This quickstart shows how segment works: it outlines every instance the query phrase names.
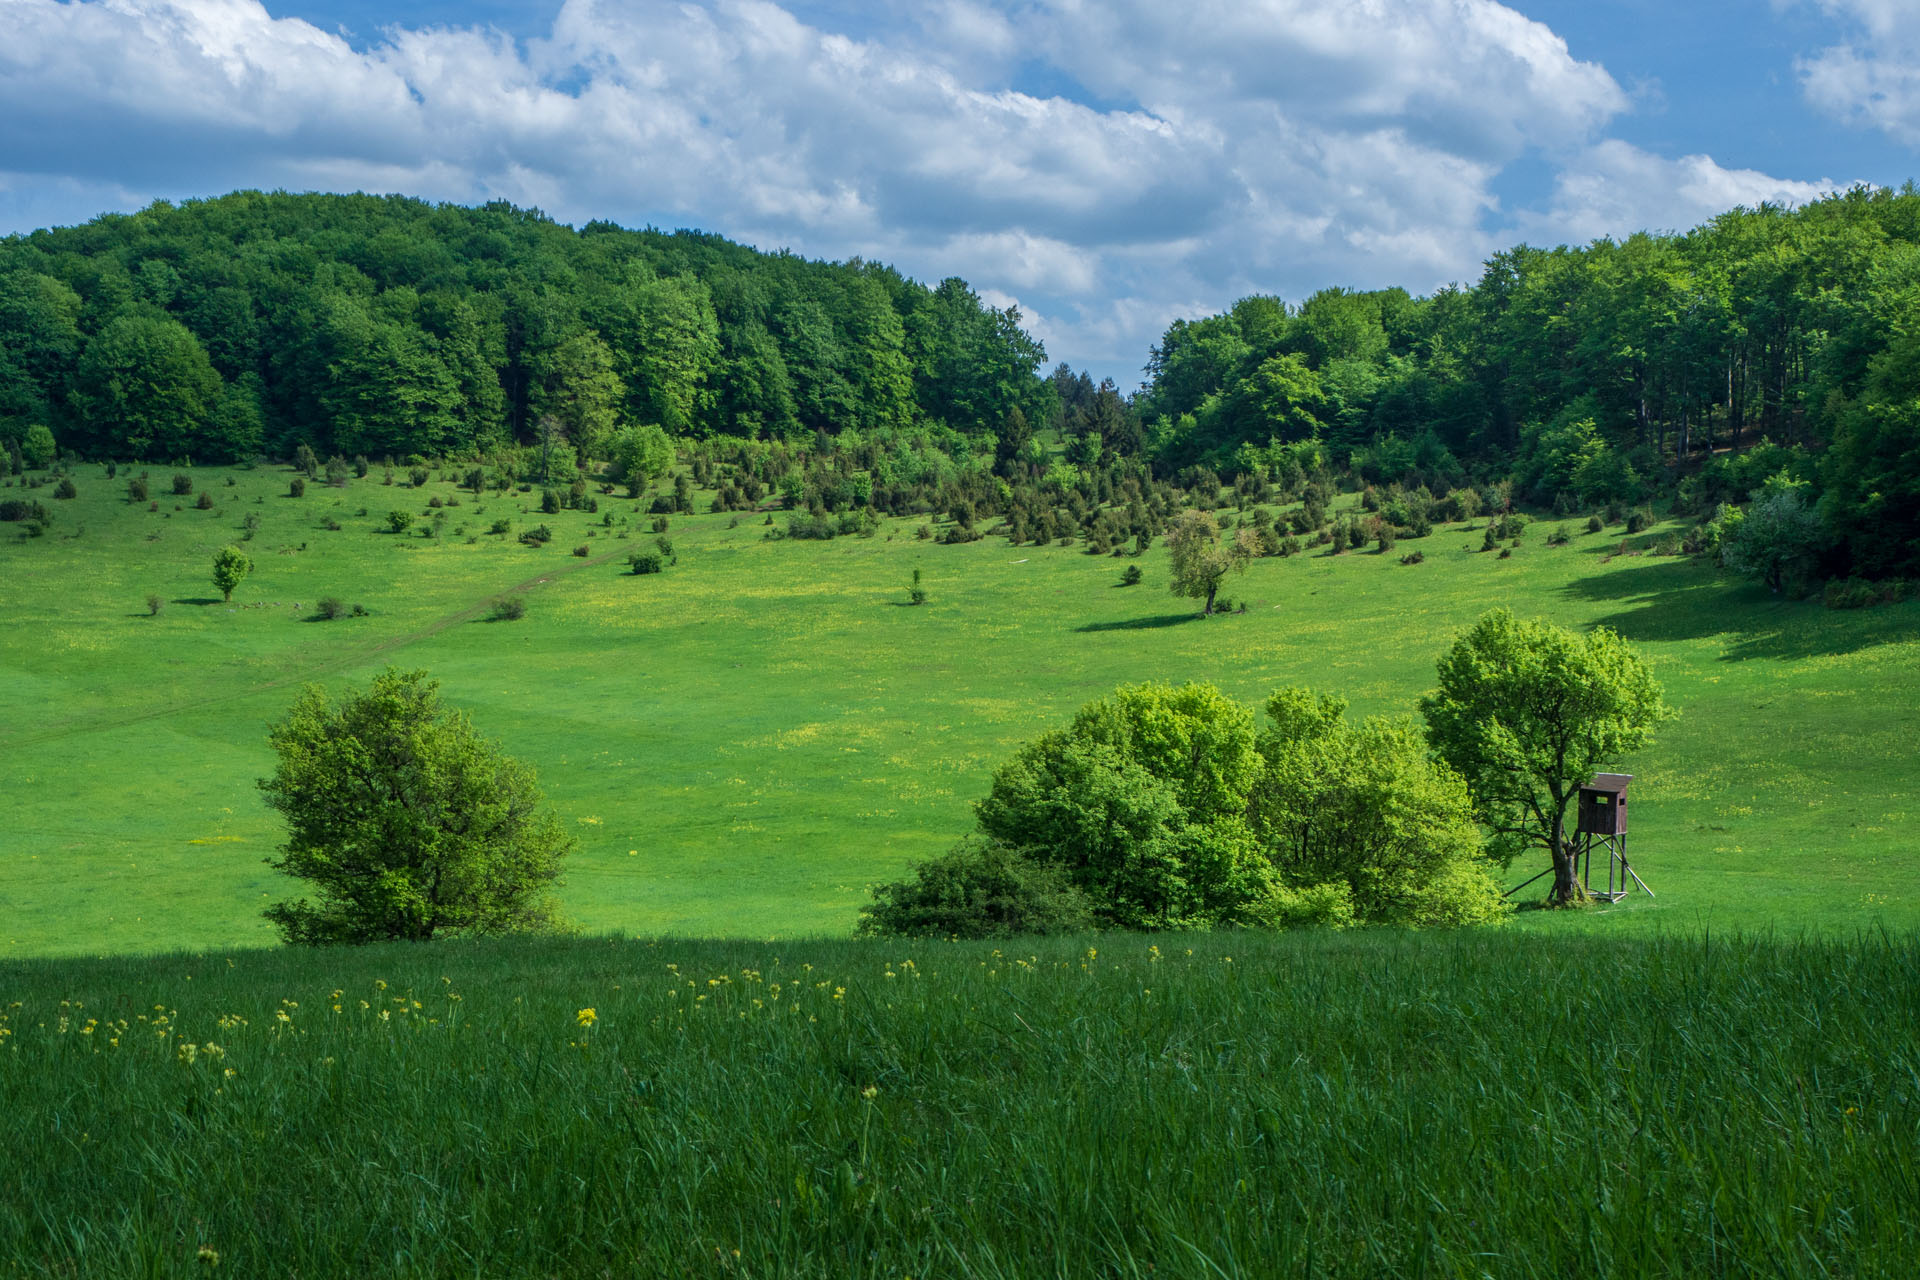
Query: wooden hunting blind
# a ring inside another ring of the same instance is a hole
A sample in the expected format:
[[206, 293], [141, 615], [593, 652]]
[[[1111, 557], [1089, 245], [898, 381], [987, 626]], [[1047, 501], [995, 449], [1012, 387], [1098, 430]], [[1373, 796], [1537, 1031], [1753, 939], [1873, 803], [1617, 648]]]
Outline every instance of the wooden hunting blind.
[[[1628, 821], [1628, 787], [1633, 775], [1598, 773], [1587, 785], [1579, 788], [1573, 834], [1568, 846], [1571, 852], [1574, 873], [1589, 896], [1612, 902], [1625, 897], [1631, 885], [1636, 885], [1651, 897], [1655, 895], [1628, 862], [1626, 840]], [[1607, 853], [1607, 885], [1605, 890], [1593, 890], [1591, 883], [1591, 860], [1597, 847]], [[1553, 872], [1551, 867], [1505, 893], [1509, 896]]]
[[1627, 831], [1627, 788], [1633, 775], [1598, 773], [1579, 793], [1579, 813], [1577, 828], [1578, 833], [1608, 836], [1624, 836]]

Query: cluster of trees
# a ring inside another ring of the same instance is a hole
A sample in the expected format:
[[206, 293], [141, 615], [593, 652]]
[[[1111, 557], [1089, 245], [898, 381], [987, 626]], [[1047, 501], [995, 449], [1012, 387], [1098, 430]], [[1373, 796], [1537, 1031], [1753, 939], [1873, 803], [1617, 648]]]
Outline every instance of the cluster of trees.
[[[1266, 462], [1273, 443], [1319, 442], [1362, 480], [1453, 485], [1464, 475], [1510, 477], [1521, 500], [1566, 511], [1640, 502], [1717, 449], [1738, 451], [1763, 440], [1813, 451], [1802, 475], [1824, 531], [1824, 573], [1878, 576], [1920, 574], [1920, 341], [1908, 319], [1920, 305], [1920, 190], [1861, 188], [1798, 208], [1736, 209], [1684, 234], [1644, 234], [1572, 248], [1517, 247], [1492, 257], [1476, 283], [1414, 298], [1402, 290], [1323, 290], [1296, 307], [1271, 297], [1249, 297], [1221, 315], [1171, 325], [1151, 353], [1148, 385], [1133, 403], [1145, 448], [1162, 470], [1204, 462], [1227, 471]], [[1758, 482], [1725, 500], [1747, 502]]]
[[1259, 731], [1250, 712], [1208, 684], [1127, 686], [1082, 708], [1071, 724], [1027, 745], [997, 771], [977, 809], [978, 835], [899, 882], [879, 886], [862, 917], [865, 932], [890, 935], [991, 936], [1084, 929], [1383, 924], [1427, 927], [1492, 922], [1507, 910], [1491, 873], [1530, 847], [1547, 852], [1555, 877], [1549, 901], [1564, 905], [1579, 901], [1566, 809], [1593, 772], [1647, 743], [1656, 724], [1671, 714], [1646, 666], [1610, 631], [1579, 635], [1495, 609], [1462, 635], [1439, 662], [1439, 688], [1421, 703], [1424, 729], [1408, 717], [1347, 721], [1344, 701], [1299, 689], [1280, 689], [1267, 702], [1268, 728]]
[[596, 457], [623, 426], [656, 426], [673, 435], [770, 437], [939, 422], [959, 432], [995, 434], [1015, 410], [1044, 421], [1054, 415], [1052, 386], [1038, 376], [1045, 352], [1021, 327], [1018, 311], [989, 308], [958, 278], [928, 289], [877, 263], [817, 263], [691, 232], [632, 231], [597, 221], [577, 231], [500, 202], [473, 209], [400, 197], [239, 193], [0, 240], [0, 441], [22, 441], [39, 426], [73, 453], [104, 458], [234, 460], [259, 452], [288, 458], [303, 444], [325, 456], [478, 456], [501, 444], [560, 441]]

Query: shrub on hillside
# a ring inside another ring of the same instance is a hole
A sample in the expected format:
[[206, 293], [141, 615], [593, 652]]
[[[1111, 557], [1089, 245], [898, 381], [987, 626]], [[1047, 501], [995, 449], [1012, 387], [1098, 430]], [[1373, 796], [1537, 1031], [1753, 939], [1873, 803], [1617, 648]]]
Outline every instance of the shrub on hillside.
[[295, 498], [303, 498], [306, 487], [306, 478], [297, 474], [289, 481], [289, 496]]
[[212, 496], [209, 492], [201, 491], [195, 504], [196, 509], [203, 510], [212, 510], [215, 504]]
[[175, 473], [171, 479], [171, 490], [174, 495], [181, 496], [191, 494], [194, 490], [194, 483], [192, 477], [184, 473]]
[[130, 503], [144, 502], [149, 500], [150, 487], [148, 478], [143, 475], [130, 478], [127, 484], [128, 499]]
[[45, 523], [50, 520], [50, 514], [45, 506], [36, 500], [26, 499], [7, 499], [0, 502], [0, 522], [34, 522]]
[[269, 737], [278, 758], [274, 774], [259, 783], [269, 805], [286, 818], [289, 835], [274, 868], [309, 882], [319, 900], [279, 902], [263, 912], [288, 942], [314, 944], [431, 939], [440, 934], [500, 934], [549, 930], [558, 922], [546, 892], [573, 842], [542, 798], [533, 772], [476, 733], [466, 715], [444, 707], [425, 673], [389, 670], [375, 677], [370, 689], [333, 704], [318, 686], [309, 686]]
[[517, 621], [525, 616], [525, 599], [518, 595], [510, 595], [497, 599], [491, 606], [488, 616], [491, 621]]
[[628, 562], [634, 575], [645, 575], [661, 573], [665, 566], [665, 559], [656, 551], [632, 552], [628, 557]]
[[1038, 860], [992, 840], [970, 840], [916, 868], [911, 878], [874, 887], [873, 901], [861, 909], [858, 932], [863, 936], [989, 938], [1086, 932], [1095, 926], [1095, 912], [1090, 898], [1072, 883], [1062, 867]]
[[55, 499], [64, 500], [69, 500], [77, 498], [77, 489], [71, 477], [62, 477], [55, 490], [53, 495]]
[[324, 620], [335, 620], [347, 615], [348, 607], [346, 603], [337, 597], [327, 596], [321, 598], [316, 605], [317, 615]]
[[553, 535], [551, 530], [548, 526], [541, 524], [520, 534], [518, 539], [522, 544], [537, 547], [542, 547], [551, 541]]

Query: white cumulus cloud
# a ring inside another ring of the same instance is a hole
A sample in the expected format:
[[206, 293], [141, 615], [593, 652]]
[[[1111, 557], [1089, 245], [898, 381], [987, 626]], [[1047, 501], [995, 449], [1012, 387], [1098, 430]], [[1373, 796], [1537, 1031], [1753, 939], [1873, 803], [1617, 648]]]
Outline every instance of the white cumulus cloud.
[[1807, 97], [1816, 106], [1841, 119], [1878, 129], [1909, 146], [1920, 146], [1920, 6], [1909, 0], [1816, 0], [1820, 8], [1847, 24], [1853, 37], [1799, 61], [1798, 67]]
[[[366, 49], [249, 0], [0, 0], [0, 215], [18, 228], [168, 197], [246, 186], [390, 191], [454, 200], [512, 199], [573, 222], [593, 218], [705, 227], [768, 248], [885, 259], [926, 280], [962, 273], [987, 296], [1020, 302], [1058, 356], [1130, 376], [1165, 322], [1262, 290], [1296, 297], [1324, 284], [1431, 286], [1466, 276], [1520, 225], [1537, 238], [1563, 239], [1688, 222], [1738, 200], [1806, 198], [1801, 185], [1720, 167], [1704, 156], [1667, 162], [1604, 137], [1629, 98], [1603, 67], [1575, 58], [1555, 32], [1492, 0], [1194, 0], [1180, 7], [1134, 0], [957, 0], [884, 6], [838, 28], [767, 0], [568, 0], [546, 34], [520, 44], [487, 29], [390, 29]], [[1503, 211], [1490, 188], [1506, 165], [1530, 152], [1565, 163], [1550, 209]]]

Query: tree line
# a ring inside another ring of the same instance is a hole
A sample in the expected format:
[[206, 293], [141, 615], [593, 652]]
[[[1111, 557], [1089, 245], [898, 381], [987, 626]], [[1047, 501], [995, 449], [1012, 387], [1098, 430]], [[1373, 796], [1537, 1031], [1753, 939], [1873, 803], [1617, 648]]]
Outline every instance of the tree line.
[[1046, 353], [1021, 327], [1018, 310], [990, 308], [959, 278], [928, 288], [876, 263], [827, 263], [756, 251], [710, 234], [629, 230], [597, 221], [576, 230], [501, 202], [472, 209], [399, 197], [234, 193], [0, 240], [0, 442], [23, 442], [34, 426], [50, 430], [68, 452], [104, 459], [234, 461], [259, 453], [289, 458], [301, 444], [324, 456], [479, 456], [500, 446], [563, 443], [593, 457], [621, 425], [655, 425], [676, 436], [777, 437], [938, 422], [960, 432], [995, 433], [1014, 410], [1049, 417], [1052, 389], [1037, 375]]
[[[1061, 365], [1042, 378], [1045, 354], [1012, 309], [989, 308], [958, 278], [929, 289], [877, 263], [820, 263], [691, 232], [632, 231], [596, 221], [576, 231], [501, 202], [470, 209], [396, 197], [236, 194], [0, 240], [0, 438], [11, 470], [44, 465], [50, 453], [171, 461], [277, 457], [469, 458], [521, 479], [609, 465], [614, 476], [658, 472], [658, 436], [717, 443], [713, 456], [772, 485], [841, 484], [805, 503], [815, 514], [853, 503], [885, 512], [941, 500], [1007, 515], [1010, 533], [1044, 533], [1047, 503], [1016, 501], [990, 478], [1058, 491], [1130, 475], [1139, 485], [1256, 479], [1288, 492], [1314, 476], [1436, 494], [1506, 484], [1513, 499], [1562, 514], [1637, 507], [1660, 495], [1730, 531], [1735, 510], [1763, 504], [1744, 541], [1784, 532], [1788, 550], [1730, 557], [1769, 582], [1920, 575], [1920, 267], [1920, 190], [1863, 187], [1797, 208], [1734, 209], [1691, 231], [1496, 253], [1475, 283], [1433, 292], [1324, 290], [1298, 304], [1256, 295], [1215, 316], [1174, 322], [1153, 347], [1137, 394]], [[880, 441], [888, 473], [820, 475], [831, 456], [872, 459]]]

